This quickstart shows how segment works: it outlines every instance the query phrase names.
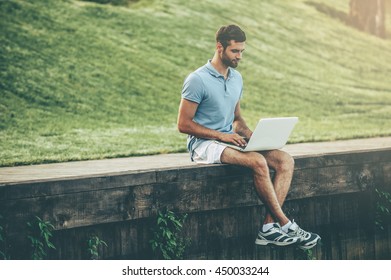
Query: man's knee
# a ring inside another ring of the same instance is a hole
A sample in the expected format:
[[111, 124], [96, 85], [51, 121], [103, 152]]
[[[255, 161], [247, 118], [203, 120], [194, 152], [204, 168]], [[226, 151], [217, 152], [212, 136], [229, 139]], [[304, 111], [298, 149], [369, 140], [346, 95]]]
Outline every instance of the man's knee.
[[289, 154], [285, 152], [282, 152], [281, 154], [278, 162], [276, 168], [278, 171], [291, 172], [293, 172], [295, 163], [294, 160], [294, 158]]
[[264, 176], [269, 174], [269, 169], [268, 164], [264, 156], [255, 153], [250, 156], [251, 167], [256, 175], [260, 175]]

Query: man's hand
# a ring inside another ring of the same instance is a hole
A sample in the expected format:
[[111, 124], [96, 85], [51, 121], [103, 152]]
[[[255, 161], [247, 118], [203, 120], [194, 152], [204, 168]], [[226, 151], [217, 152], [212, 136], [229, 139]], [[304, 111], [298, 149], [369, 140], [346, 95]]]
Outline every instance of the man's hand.
[[220, 141], [228, 143], [231, 143], [237, 146], [243, 147], [247, 145], [247, 142], [243, 137], [236, 133], [231, 134], [223, 133], [220, 137]]

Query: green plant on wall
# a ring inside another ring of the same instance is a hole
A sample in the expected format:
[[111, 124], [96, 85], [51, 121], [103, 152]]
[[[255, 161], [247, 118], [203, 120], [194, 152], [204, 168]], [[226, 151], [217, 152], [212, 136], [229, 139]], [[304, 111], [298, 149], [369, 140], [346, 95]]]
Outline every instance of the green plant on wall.
[[49, 221], [44, 221], [36, 215], [33, 221], [27, 223], [29, 231], [27, 237], [31, 244], [31, 258], [34, 260], [40, 260], [44, 259], [47, 255], [47, 251], [50, 249], [56, 249], [52, 242], [50, 241], [54, 227]]
[[90, 236], [87, 241], [87, 251], [89, 255], [90, 259], [99, 259], [99, 249], [101, 246], [105, 246], [108, 247], [107, 243], [98, 237], [98, 236], [94, 234]]
[[388, 223], [391, 216], [391, 193], [384, 191], [382, 191], [376, 188], [375, 191], [375, 203], [376, 201], [375, 210], [375, 226], [381, 230], [384, 230], [384, 226]]
[[162, 211], [164, 212], [159, 211], [157, 218], [156, 225], [153, 231], [153, 237], [150, 242], [152, 249], [155, 254], [156, 258], [161, 259], [169, 260], [178, 259], [183, 259], [183, 255], [187, 246], [190, 244], [190, 240], [182, 237], [181, 233], [185, 219], [187, 218], [187, 214], [181, 215], [176, 214], [173, 212], [168, 210]]
[[316, 260], [316, 258], [313, 253], [312, 249], [308, 249], [304, 250], [297, 248], [297, 255], [296, 259], [301, 260]]

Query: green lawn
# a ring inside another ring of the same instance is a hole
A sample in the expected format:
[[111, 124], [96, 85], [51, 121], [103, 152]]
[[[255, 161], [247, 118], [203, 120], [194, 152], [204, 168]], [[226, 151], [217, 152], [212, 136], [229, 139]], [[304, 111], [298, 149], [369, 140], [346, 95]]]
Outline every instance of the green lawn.
[[[214, 33], [221, 24], [238, 23], [247, 33], [247, 43], [243, 61], [238, 69], [244, 77], [245, 86], [242, 113], [252, 128], [260, 117], [287, 116], [294, 115], [301, 118], [291, 137], [291, 142], [321, 141], [391, 135], [391, 39], [383, 40], [355, 30], [342, 22], [347, 13], [349, 0], [235, 1], [140, 0], [126, 7], [71, 0], [66, 1], [38, 0], [0, 1], [0, 166], [105, 158], [185, 151], [186, 136], [177, 133], [176, 120], [182, 84], [185, 77], [212, 57], [214, 50]], [[391, 15], [388, 15], [388, 26], [391, 31]]]

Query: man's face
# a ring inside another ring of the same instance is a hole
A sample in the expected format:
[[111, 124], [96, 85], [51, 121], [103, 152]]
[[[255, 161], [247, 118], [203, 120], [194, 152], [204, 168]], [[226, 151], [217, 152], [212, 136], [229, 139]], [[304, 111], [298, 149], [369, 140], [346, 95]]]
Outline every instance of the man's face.
[[229, 45], [227, 46], [225, 50], [222, 51], [221, 55], [221, 59], [224, 65], [228, 67], [236, 68], [238, 65], [240, 60], [241, 60], [243, 52], [245, 49], [245, 42], [237, 42], [233, 40], [231, 40]]

